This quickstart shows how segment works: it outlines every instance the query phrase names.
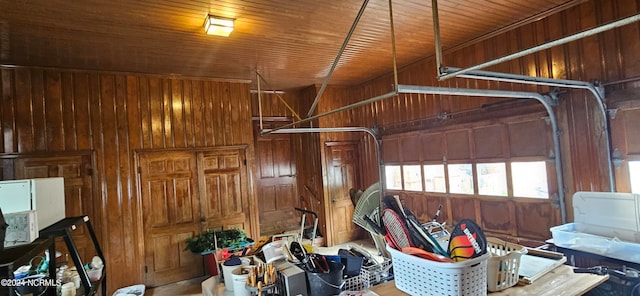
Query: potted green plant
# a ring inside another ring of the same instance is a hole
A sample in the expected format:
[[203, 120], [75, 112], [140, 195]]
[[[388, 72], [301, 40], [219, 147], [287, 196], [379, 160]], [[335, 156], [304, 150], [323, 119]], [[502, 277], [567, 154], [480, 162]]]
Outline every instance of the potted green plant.
[[215, 236], [215, 231], [211, 230], [206, 230], [208, 231], [204, 231], [197, 235], [186, 239], [186, 250], [190, 250], [192, 252], [197, 254], [204, 255], [215, 252], [216, 248], [215, 241], [216, 241]]
[[223, 249], [228, 249], [231, 251], [243, 248], [253, 243], [253, 239], [249, 239], [244, 231], [236, 229], [229, 229], [227, 230], [221, 230], [217, 231], [211, 230], [207, 230], [186, 240], [186, 250], [189, 250], [194, 253], [202, 255], [215, 252], [216, 248]]
[[211, 275], [217, 275], [217, 270], [216, 249], [224, 250], [224, 253], [235, 252], [239, 249], [243, 249], [248, 246], [254, 243], [253, 239], [248, 238], [244, 231], [236, 229], [229, 229], [227, 230], [218, 230], [220, 231], [208, 230], [204, 231], [197, 235], [190, 238], [186, 239], [186, 245], [185, 250], [188, 250], [196, 254], [203, 255], [208, 269]]

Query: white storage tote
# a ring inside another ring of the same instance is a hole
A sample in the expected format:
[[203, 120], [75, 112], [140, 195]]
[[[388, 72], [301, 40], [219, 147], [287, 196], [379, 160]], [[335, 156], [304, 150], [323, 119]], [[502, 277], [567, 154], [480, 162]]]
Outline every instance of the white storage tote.
[[513, 286], [518, 282], [519, 278], [519, 274], [518, 274], [521, 256], [527, 253], [527, 249], [523, 246], [503, 241], [499, 239], [491, 237], [487, 237], [487, 251], [491, 253], [492, 257], [488, 259], [487, 270], [487, 277], [488, 291], [494, 292], [496, 291], [500, 291]]
[[387, 249], [391, 255], [394, 273], [395, 284], [398, 289], [414, 296], [429, 295], [437, 296], [482, 295], [487, 295], [487, 261], [491, 256], [490, 252], [478, 257], [459, 262], [448, 263], [429, 260], [406, 254], [392, 248], [387, 245]]

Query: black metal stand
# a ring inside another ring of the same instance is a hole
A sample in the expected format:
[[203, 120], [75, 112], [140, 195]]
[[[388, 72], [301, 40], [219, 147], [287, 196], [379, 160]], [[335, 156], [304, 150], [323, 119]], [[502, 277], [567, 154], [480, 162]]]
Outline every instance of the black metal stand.
[[[55, 237], [62, 237], [64, 240], [71, 257], [77, 269], [81, 282], [81, 288], [76, 295], [95, 295], [101, 285], [102, 296], [106, 296], [106, 262], [100, 246], [88, 216], [79, 216], [77, 217], [67, 217], [48, 227], [40, 231], [40, 237], [44, 237], [53, 239], [49, 246], [49, 253], [55, 259]], [[102, 270], [102, 274], [99, 280], [92, 282], [89, 277], [83, 266], [84, 266], [72, 237], [71, 232], [81, 226], [85, 224], [90, 235], [96, 251], [97, 256], [101, 258], [104, 265]], [[49, 265], [49, 272], [51, 276], [55, 278], [56, 272], [55, 260], [52, 260], [52, 264]]]

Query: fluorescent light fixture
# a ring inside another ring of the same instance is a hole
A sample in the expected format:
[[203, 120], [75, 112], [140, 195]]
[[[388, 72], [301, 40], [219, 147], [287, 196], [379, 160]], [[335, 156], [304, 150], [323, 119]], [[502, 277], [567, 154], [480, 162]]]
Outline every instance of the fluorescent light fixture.
[[208, 14], [206, 17], [204, 25], [206, 33], [210, 35], [214, 35], [219, 36], [228, 37], [234, 28], [234, 19], [221, 17], [216, 16]]

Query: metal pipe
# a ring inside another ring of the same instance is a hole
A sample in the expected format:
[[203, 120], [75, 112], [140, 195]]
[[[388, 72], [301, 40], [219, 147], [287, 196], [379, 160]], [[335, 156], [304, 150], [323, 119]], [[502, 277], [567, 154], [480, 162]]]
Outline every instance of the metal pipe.
[[261, 82], [260, 84], [261, 79], [260, 75], [256, 70], [257, 81], [258, 97], [259, 117], [259, 123], [261, 131], [264, 127], [263, 126], [263, 124], [262, 103], [260, 102], [262, 101], [261, 96]]
[[364, 0], [364, 1], [350, 29], [328, 73], [309, 110], [307, 114], [307, 118], [311, 116], [315, 110], [317, 106], [318, 101], [321, 96], [326, 88], [331, 77], [347, 45], [352, 36], [359, 21], [364, 12], [369, 0]]
[[380, 191], [384, 193], [384, 171], [381, 148], [381, 142], [378, 138], [376, 130], [370, 128], [360, 127], [335, 127], [333, 128], [294, 128], [274, 130], [270, 130], [270, 132], [275, 133], [304, 133], [337, 132], [364, 132], [372, 136], [374, 140], [376, 147], [376, 152], [378, 163]]
[[[611, 192], [616, 192], [616, 187], [614, 173], [614, 167], [612, 159], [611, 148], [610, 132], [607, 109], [604, 99], [603, 91], [599, 89], [593, 84], [588, 82], [580, 81], [558, 79], [544, 78], [522, 75], [487, 71], [475, 70], [457, 76], [462, 78], [481, 79], [485, 80], [506, 82], [530, 84], [580, 89], [584, 89], [590, 91], [596, 100], [600, 112], [603, 119], [603, 128], [605, 135], [605, 144], [608, 166], [608, 179]], [[461, 69], [459, 68], [449, 67], [442, 68], [442, 73], [452, 73]]]
[[396, 89], [398, 84], [398, 72], [397, 68], [396, 49], [395, 33], [394, 24], [393, 11], [392, 4], [392, 0], [388, 0], [389, 6], [389, 11], [390, 29], [392, 52], [392, 59], [393, 73], [394, 85], [394, 89]]
[[425, 86], [398, 85], [398, 93], [421, 94], [459, 95], [464, 96], [498, 97], [511, 98], [534, 99], [543, 104], [549, 116], [554, 135], [553, 135], [555, 159], [555, 163], [557, 174], [559, 204], [562, 223], [566, 223], [566, 213], [564, 187], [561, 152], [560, 147], [560, 135], [555, 114], [553, 110], [551, 100], [548, 96], [544, 96], [538, 93], [494, 90], [454, 88], [449, 88]]
[[440, 74], [440, 67], [442, 67], [442, 51], [440, 34], [439, 21], [439, 17], [437, 0], [432, 0], [432, 12], [433, 24], [434, 36], [435, 48], [436, 68], [437, 66], [436, 73]]
[[265, 130], [261, 131], [261, 134], [265, 134], [277, 131], [278, 130], [287, 128], [303, 123], [311, 121], [315, 119], [336, 113], [348, 110], [371, 103], [385, 99], [391, 97], [396, 96], [398, 93], [396, 89], [388, 93], [365, 100], [361, 101], [345, 106], [336, 109], [320, 114], [310, 117], [288, 124], [269, 130]]
[[[278, 92], [273, 92], [280, 101], [293, 115], [293, 116], [299, 120], [302, 118], [297, 114], [297, 113], [284, 99]], [[256, 72], [259, 80], [258, 82], [259, 82], [261, 78], [267, 85], [267, 87], [271, 88], [271, 87], [267, 81], [263, 76], [258, 73], [260, 72]], [[260, 94], [260, 89], [259, 92]]]
[[438, 80], [445, 80], [465, 73], [494, 65], [530, 54], [542, 50], [590, 36], [615, 28], [635, 22], [640, 20], [640, 13], [632, 16], [628, 17], [591, 29], [584, 31], [546, 43], [524, 50], [499, 58], [490, 61], [466, 68], [450, 73], [438, 76]]

